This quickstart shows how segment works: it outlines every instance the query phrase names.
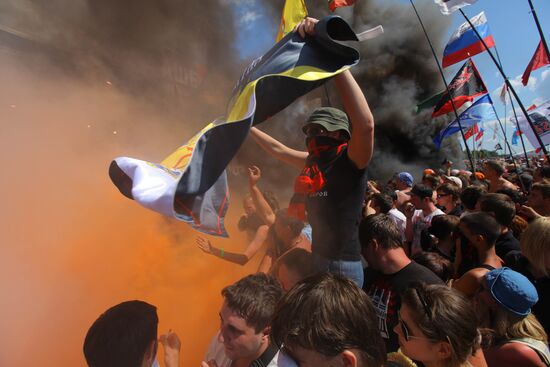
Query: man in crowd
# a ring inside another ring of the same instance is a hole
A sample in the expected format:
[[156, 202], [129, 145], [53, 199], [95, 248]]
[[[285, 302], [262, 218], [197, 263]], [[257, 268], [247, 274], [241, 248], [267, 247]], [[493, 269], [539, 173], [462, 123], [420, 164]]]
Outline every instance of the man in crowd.
[[385, 339], [387, 352], [395, 352], [399, 347], [397, 335], [392, 331], [394, 327], [398, 322], [398, 317], [397, 313], [400, 301], [399, 294], [407, 288], [412, 282], [423, 282], [427, 284], [441, 284], [442, 282], [433, 272], [423, 266], [411, 261], [403, 248], [401, 237], [395, 224], [388, 215], [381, 214], [375, 214], [364, 219], [360, 225], [359, 234], [362, 247], [362, 253], [368, 264], [365, 275], [366, 282], [363, 288], [372, 301], [376, 309], [379, 320], [378, 324], [381, 336]]
[[[134, 300], [121, 303], [112, 307], [99, 316], [89, 329], [85, 338], [83, 349], [88, 367], [146, 367], [159, 366], [156, 361], [157, 347], [157, 336], [158, 318], [155, 306], [139, 300]], [[165, 367], [179, 367], [179, 357], [181, 345], [179, 338], [175, 333], [171, 332], [160, 336], [160, 341], [164, 348]]]
[[512, 251], [520, 251], [519, 242], [514, 236], [510, 228], [511, 224], [516, 212], [515, 209], [515, 204], [510, 197], [504, 194], [494, 193], [490, 193], [484, 195], [480, 200], [480, 207], [481, 211], [492, 214], [501, 227], [501, 233], [496, 242], [495, 247], [496, 253], [501, 259], [505, 259], [508, 254]]
[[212, 340], [206, 353], [202, 367], [253, 367], [260, 366], [273, 367], [278, 366], [278, 348], [270, 342], [271, 322], [276, 306], [283, 294], [283, 291], [276, 279], [263, 273], [257, 273], [243, 278], [232, 285], [224, 288], [221, 293], [224, 298], [224, 302], [220, 311], [220, 329], [218, 333]]
[[410, 197], [408, 194], [411, 190], [413, 186], [413, 177], [410, 173], [406, 172], [400, 172], [394, 176], [393, 182], [395, 187], [395, 192], [397, 196], [396, 208], [403, 212], [406, 203], [410, 202]]
[[408, 194], [409, 194], [411, 200], [406, 208], [404, 213], [407, 218], [405, 233], [406, 238], [410, 245], [409, 253], [413, 255], [421, 251], [421, 239], [422, 231], [429, 229], [433, 216], [442, 215], [446, 214], [435, 206], [433, 197], [434, 191], [429, 187], [421, 184], [417, 184], [412, 189]]
[[545, 180], [540, 182], [535, 183], [532, 187], [532, 189], [527, 198], [527, 202], [525, 206], [521, 207], [519, 215], [520, 214], [528, 220], [532, 220], [542, 216], [550, 216], [550, 181]]
[[503, 188], [508, 188], [518, 190], [518, 187], [503, 177], [505, 171], [502, 165], [498, 162], [494, 160], [488, 160], [483, 165], [483, 172], [486, 178], [489, 182], [489, 192], [494, 193]]
[[402, 237], [404, 241], [405, 239], [406, 216], [403, 213], [396, 209], [395, 205], [397, 198], [397, 192], [391, 192], [391, 196], [386, 194], [378, 193], [373, 194], [371, 198], [371, 208], [374, 210], [375, 214], [380, 214], [378, 213], [386, 214], [392, 219], [397, 226]]
[[348, 279], [328, 273], [324, 273], [307, 278], [300, 282], [285, 295], [277, 309], [272, 325], [272, 335], [276, 344], [283, 347], [286, 354], [293, 358], [300, 367], [325, 367], [338, 366], [361, 367], [385, 367], [386, 354], [383, 342], [378, 330], [376, 312], [367, 295], [355, 284]]
[[[262, 148], [277, 159], [300, 168], [302, 172], [295, 182], [295, 192], [289, 208], [290, 213], [303, 221], [307, 218], [312, 228], [312, 250], [318, 271], [331, 271], [349, 277], [362, 286], [363, 276], [357, 230], [360, 221], [364, 194], [367, 186], [366, 168], [372, 156], [374, 137], [374, 120], [366, 99], [359, 86], [349, 71], [345, 71], [334, 78], [336, 88], [340, 95], [346, 112], [333, 108], [325, 107], [315, 110], [308, 119], [303, 129], [306, 136], [307, 151], [298, 151], [290, 148], [255, 128], [251, 129], [251, 135]], [[297, 26], [297, 30], [302, 36], [314, 34], [315, 19], [307, 18]]]

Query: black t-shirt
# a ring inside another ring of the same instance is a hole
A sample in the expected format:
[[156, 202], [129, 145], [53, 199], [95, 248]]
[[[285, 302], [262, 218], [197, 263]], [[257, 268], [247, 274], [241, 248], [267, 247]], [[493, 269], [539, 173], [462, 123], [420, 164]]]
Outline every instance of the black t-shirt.
[[325, 186], [317, 192], [310, 193], [306, 200], [306, 207], [309, 222], [312, 228], [312, 252], [332, 260], [360, 261], [360, 245], [358, 235], [358, 227], [362, 217], [361, 212], [367, 185], [366, 169], [358, 169], [349, 158], [345, 148], [333, 163], [327, 167], [321, 168], [326, 182]]
[[502, 259], [505, 259], [508, 254], [512, 251], [520, 251], [519, 241], [514, 237], [512, 232], [510, 229], [509, 231], [499, 236], [496, 242], [495, 247], [496, 254]]
[[550, 277], [544, 277], [536, 279], [529, 270], [529, 260], [520, 254], [522, 253], [514, 251], [510, 253], [506, 258], [506, 265], [516, 271], [527, 277], [534, 285], [537, 291], [539, 298], [538, 302], [533, 306], [532, 311], [533, 313], [544, 328], [547, 334], [550, 335]]
[[386, 343], [387, 353], [396, 351], [399, 347], [397, 334], [393, 333], [393, 329], [398, 322], [397, 312], [400, 307], [400, 295], [411, 283], [420, 282], [427, 284], [443, 284], [442, 280], [438, 277], [430, 270], [423, 266], [412, 261], [411, 263], [396, 273], [388, 275], [379, 272], [368, 267], [365, 271], [365, 281], [363, 289], [369, 296], [375, 307], [379, 320], [379, 326], [381, 334]]

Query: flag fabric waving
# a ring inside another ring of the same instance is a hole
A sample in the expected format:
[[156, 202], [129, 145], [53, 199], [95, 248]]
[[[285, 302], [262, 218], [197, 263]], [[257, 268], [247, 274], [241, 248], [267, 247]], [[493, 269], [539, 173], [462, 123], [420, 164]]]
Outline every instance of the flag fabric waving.
[[475, 138], [475, 140], [476, 142], [480, 140], [480, 138], [481, 140], [484, 134], [484, 130], [482, 127], [477, 134]]
[[449, 113], [453, 111], [451, 96], [455, 106], [457, 109], [467, 102], [472, 101], [475, 97], [488, 93], [487, 89], [475, 65], [470, 58], [461, 68], [448, 86], [450, 94], [446, 92], [436, 105], [432, 114], [432, 118]]
[[225, 169], [247, 136], [251, 126], [259, 124], [283, 109], [299, 97], [321, 85], [329, 79], [358, 63], [359, 54], [355, 49], [341, 44], [336, 41], [357, 40], [356, 35], [342, 18], [334, 16], [319, 20], [315, 28], [316, 35], [304, 39], [294, 32], [290, 33], [265, 54], [251, 63], [243, 73], [234, 89], [226, 118], [216, 119], [159, 164], [126, 157], [118, 157], [110, 164], [109, 173], [111, 179], [123, 195], [150, 209], [185, 222], [204, 233], [220, 236], [228, 236], [224, 226], [224, 217], [228, 206], [229, 194]]
[[[480, 98], [465, 111], [459, 115], [460, 122], [463, 128], [470, 127], [477, 123], [491, 119], [495, 119], [496, 115], [492, 106], [492, 100], [488, 94]], [[439, 150], [443, 139], [460, 131], [460, 129], [457, 120], [455, 119], [444, 128], [440, 132], [433, 140], [437, 149]]]
[[440, 6], [440, 10], [442, 14], [447, 15], [449, 15], [455, 11], [465, 6], [473, 4], [478, 1], [476, 0], [434, 0], [436, 4]]
[[355, 0], [328, 0], [328, 5], [330, 10], [334, 12], [336, 8], [340, 7], [349, 6], [353, 5], [355, 2]]
[[525, 87], [528, 84], [529, 78], [532, 71], [537, 69], [543, 66], [550, 64], [549, 55], [547, 54], [543, 44], [541, 40], [534, 54], [522, 76], [522, 83]]
[[506, 104], [507, 102], [506, 96], [507, 94], [507, 90], [508, 88], [506, 83], [504, 83], [499, 96], [503, 104]]
[[[443, 57], [443, 68], [454, 64], [485, 51], [483, 44], [474, 31], [470, 26], [468, 22], [465, 22], [454, 32], [444, 50]], [[495, 46], [494, 40], [490, 31], [485, 14], [483, 11], [471, 19], [471, 22], [487, 45], [490, 48]]]
[[467, 130], [464, 134], [464, 138], [467, 140], [479, 132], [478, 124], [476, 122], [474, 125]]
[[286, 0], [284, 5], [278, 34], [276, 38], [276, 42], [280, 41], [285, 35], [291, 32], [300, 21], [304, 19], [308, 15], [304, 0]]
[[518, 139], [522, 132], [516, 128], [512, 136], [511, 143], [513, 145], [518, 145]]
[[[528, 113], [537, 133], [545, 145], [550, 144], [550, 100], [527, 112]], [[540, 145], [527, 120], [523, 114], [518, 116], [519, 127], [522, 133], [529, 141], [533, 147], [539, 147]], [[515, 123], [515, 119], [511, 117], [511, 120]]]
[[503, 149], [500, 143], [497, 143], [494, 148], [495, 151], [500, 150], [502, 150]]

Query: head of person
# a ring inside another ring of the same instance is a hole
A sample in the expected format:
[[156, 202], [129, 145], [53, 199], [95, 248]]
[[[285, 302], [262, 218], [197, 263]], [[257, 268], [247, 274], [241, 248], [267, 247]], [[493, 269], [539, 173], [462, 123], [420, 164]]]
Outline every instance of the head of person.
[[423, 251], [417, 253], [410, 258], [417, 263], [424, 266], [430, 270], [439, 277], [445, 283], [452, 278], [453, 272], [452, 263], [439, 254], [434, 252]]
[[313, 261], [313, 255], [304, 249], [300, 248], [295, 248], [282, 255], [277, 262], [277, 265], [275, 269], [275, 273], [284, 291], [288, 291], [297, 283], [303, 279], [314, 274], [315, 273], [315, 269]]
[[550, 179], [550, 166], [543, 166], [541, 167], [540, 167], [535, 171], [534, 180], [538, 182], [539, 181], [546, 179]]
[[486, 178], [491, 179], [489, 180], [495, 179], [501, 177], [504, 173], [505, 172], [504, 168], [500, 162], [493, 160], [489, 160], [483, 163], [483, 172]]
[[543, 215], [547, 215], [550, 214], [550, 181], [544, 180], [534, 184], [527, 198], [527, 205], [531, 207], [536, 211]]
[[219, 342], [223, 343], [226, 356], [232, 360], [245, 359], [254, 359], [258, 357], [258, 352], [269, 345], [270, 321], [274, 313], [277, 304], [282, 296], [283, 292], [279, 282], [273, 277], [260, 272], [243, 278], [231, 285], [224, 288], [221, 293], [225, 300], [219, 313], [220, 321]]
[[399, 172], [401, 173], [397, 173], [394, 177], [394, 180], [395, 186], [397, 190], [401, 190], [410, 189], [413, 185], [413, 177], [410, 173], [406, 172]]
[[460, 195], [460, 199], [465, 208], [470, 211], [474, 211], [479, 200], [486, 192], [483, 188], [479, 186], [472, 185], [463, 189]]
[[480, 291], [477, 297], [479, 302], [483, 302], [487, 306], [491, 316], [492, 342], [497, 344], [510, 339], [523, 338], [532, 338], [547, 343], [547, 336], [543, 328], [534, 315], [532, 315], [531, 310], [538, 300], [538, 294], [534, 285], [523, 275], [506, 267], [490, 271], [486, 274]]
[[463, 236], [467, 238], [470, 243], [479, 249], [487, 249], [494, 246], [501, 233], [501, 227], [497, 221], [490, 214], [481, 212], [464, 215], [460, 220], [459, 229]]
[[459, 217], [451, 215], [440, 215], [432, 218], [431, 225], [429, 229], [429, 233], [437, 240], [435, 244], [445, 241], [452, 240], [453, 236], [457, 229], [460, 221]]
[[336, 144], [347, 141], [351, 138], [351, 130], [348, 116], [344, 111], [331, 107], [322, 107], [314, 110], [307, 120], [303, 128], [303, 131], [306, 136], [306, 143], [309, 149], [311, 140], [324, 145]]
[[538, 271], [547, 276], [550, 274], [550, 217], [542, 217], [531, 222], [523, 233], [520, 242], [521, 252]]
[[275, 343], [283, 348], [297, 363], [301, 367], [325, 367], [340, 366], [363, 367], [382, 367], [386, 361], [385, 345], [379, 331], [376, 312], [367, 294], [360, 289], [353, 281], [330, 273], [323, 273], [305, 279], [298, 283], [285, 295], [277, 308], [272, 324], [272, 336]]
[[460, 195], [460, 189], [454, 184], [448, 183], [440, 185], [437, 189], [437, 204], [446, 209], [443, 211], [447, 212], [451, 211], [456, 205], [459, 199]]
[[426, 186], [432, 188], [432, 190], [433, 190], [439, 186], [441, 182], [440, 177], [434, 174], [430, 174], [428, 175], [424, 175], [422, 179], [421, 183]]
[[480, 207], [481, 211], [488, 213], [494, 216], [498, 223], [505, 227], [509, 228], [516, 213], [516, 209], [515, 204], [512, 199], [508, 196], [504, 194], [493, 193], [489, 193], [484, 195], [480, 198]]
[[520, 174], [518, 179], [522, 182], [518, 185], [521, 187], [524, 187], [526, 192], [530, 192], [532, 188], [533, 182], [533, 176], [530, 174], [525, 172], [521, 174]]
[[379, 270], [384, 270], [383, 255], [391, 250], [398, 249], [402, 249], [402, 237], [394, 221], [387, 214], [374, 214], [363, 219], [359, 227], [359, 236], [362, 254], [370, 267]]
[[286, 243], [294, 239], [299, 236], [304, 227], [304, 222], [291, 215], [288, 214], [288, 209], [282, 209], [276, 212], [276, 216], [275, 221], [273, 226], [276, 236], [282, 241]]
[[134, 300], [121, 303], [108, 309], [93, 323], [86, 335], [83, 348], [86, 361], [89, 367], [150, 367], [154, 363], [157, 349], [157, 336], [158, 318], [155, 306], [139, 300]]
[[381, 193], [376, 193], [371, 196], [371, 205], [377, 214], [378, 213], [386, 214], [392, 209], [393, 205], [393, 201], [392, 199], [389, 195]]
[[393, 330], [398, 334], [401, 351], [410, 358], [422, 362], [427, 365], [453, 366], [462, 366], [478, 347], [477, 317], [470, 301], [458, 291], [444, 285], [434, 285], [414, 284], [401, 295], [401, 307], [399, 313], [399, 322]]
[[433, 205], [433, 189], [430, 187], [422, 184], [414, 185], [410, 192], [407, 193], [410, 197], [410, 201], [415, 207], [417, 209], [423, 210], [428, 208]]

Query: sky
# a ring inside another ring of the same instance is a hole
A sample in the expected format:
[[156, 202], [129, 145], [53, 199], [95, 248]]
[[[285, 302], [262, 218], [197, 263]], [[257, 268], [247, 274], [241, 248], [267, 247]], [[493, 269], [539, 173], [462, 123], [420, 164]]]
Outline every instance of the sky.
[[[543, 102], [550, 99], [550, 66], [544, 67], [532, 72], [528, 85], [524, 87], [521, 83], [521, 77], [538, 44], [540, 37], [527, 0], [478, 0], [475, 4], [463, 8], [466, 15], [471, 18], [484, 10], [505, 72], [512, 83], [521, 100], [526, 107]], [[242, 59], [251, 59], [260, 55], [272, 45], [279, 19], [272, 19], [266, 15], [259, 0], [226, 0], [235, 3], [235, 10], [240, 23], [241, 31], [235, 44]], [[503, 79], [487, 52], [472, 57], [491, 95], [499, 117], [503, 123], [509, 140], [515, 131], [509, 119], [512, 114], [509, 101], [505, 107], [498, 97], [503, 84]], [[492, 151], [498, 141], [503, 146], [503, 135], [496, 120], [482, 123], [485, 133], [481, 147]], [[550, 0], [531, 0], [547, 39], [550, 37]], [[444, 39], [448, 40], [453, 32], [465, 21], [459, 11], [451, 14], [452, 24], [448, 30], [448, 35]], [[462, 64], [458, 63], [445, 69], [446, 79], [450, 81]], [[521, 152], [521, 145], [511, 147], [515, 153]], [[409, 0], [384, 0], [404, 3], [409, 4]], [[433, 2], [433, 0], [415, 0], [416, 5], [422, 2]], [[527, 150], [534, 149], [525, 138]], [[494, 129], [497, 129], [497, 138], [493, 141]], [[517, 114], [521, 113], [516, 102]], [[429, 33], [429, 24], [426, 25]]]

